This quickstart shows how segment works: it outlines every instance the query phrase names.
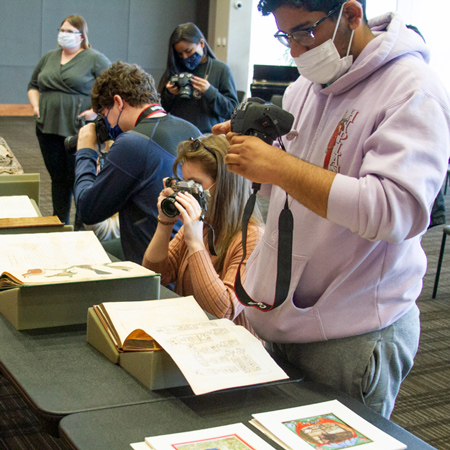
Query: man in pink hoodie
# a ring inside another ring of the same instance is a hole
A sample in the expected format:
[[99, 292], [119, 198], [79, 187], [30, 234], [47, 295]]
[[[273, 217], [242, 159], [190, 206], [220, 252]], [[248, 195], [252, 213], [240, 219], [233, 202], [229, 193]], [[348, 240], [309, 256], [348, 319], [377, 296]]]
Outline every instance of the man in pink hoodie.
[[[443, 182], [450, 153], [450, 111], [448, 94], [428, 64], [429, 50], [420, 35], [407, 27], [398, 15], [391, 13], [366, 22], [364, 0], [260, 0], [258, 7], [263, 14], [273, 13], [279, 30], [276, 37], [288, 47], [302, 76], [286, 90], [282, 106], [295, 116], [293, 129], [282, 139], [286, 152], [252, 136], [228, 134], [231, 145], [227, 158], [228, 169], [264, 186], [270, 193], [270, 204], [264, 237], [248, 261], [245, 289], [254, 301], [245, 311], [255, 331], [275, 351], [303, 370], [306, 379], [329, 384], [360, 400], [386, 417], [390, 417], [401, 383], [413, 365], [420, 334], [419, 310], [416, 305], [427, 263], [420, 241], [428, 226], [431, 206]], [[276, 290], [279, 216], [287, 200], [293, 219], [292, 267], [287, 297], [272, 307]], [[215, 126], [214, 133], [231, 131], [229, 123]]]

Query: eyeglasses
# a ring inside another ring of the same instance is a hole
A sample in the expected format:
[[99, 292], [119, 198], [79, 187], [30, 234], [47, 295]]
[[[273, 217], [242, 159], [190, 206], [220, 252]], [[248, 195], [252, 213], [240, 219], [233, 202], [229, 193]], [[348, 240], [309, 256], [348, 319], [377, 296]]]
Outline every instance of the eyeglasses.
[[66, 33], [71, 34], [76, 34], [80, 35], [83, 34], [79, 31], [69, 30], [58, 28], [58, 32]]
[[188, 140], [193, 143], [192, 144], [191, 152], [198, 151], [198, 150], [200, 147], [201, 146], [206, 149], [209, 153], [213, 155], [216, 160], [217, 160], [217, 157], [215, 153], [212, 149], [208, 147], [198, 138], [195, 139], [192, 137]]
[[291, 34], [289, 34], [279, 31], [273, 36], [278, 39], [280, 43], [287, 47], [291, 47], [291, 41], [292, 39], [301, 45], [306, 46], [312, 45], [315, 41], [314, 29], [328, 18], [333, 14], [340, 8], [341, 8], [342, 4], [339, 4], [319, 20], [310, 27], [296, 31]]

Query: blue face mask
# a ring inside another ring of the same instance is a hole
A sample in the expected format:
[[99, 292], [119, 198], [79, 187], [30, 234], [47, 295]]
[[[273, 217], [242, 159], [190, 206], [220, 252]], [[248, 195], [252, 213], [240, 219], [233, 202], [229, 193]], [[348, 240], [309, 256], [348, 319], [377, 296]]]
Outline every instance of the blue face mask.
[[192, 70], [194, 70], [199, 64], [202, 58], [202, 55], [195, 51], [192, 55], [187, 58], [183, 59], [183, 62], [187, 69]]
[[112, 128], [108, 120], [108, 116], [111, 109], [110, 107], [110, 109], [105, 117], [105, 123], [110, 136], [114, 141], [123, 131], [118, 124], [122, 111], [120, 111], [117, 121], [116, 125]]

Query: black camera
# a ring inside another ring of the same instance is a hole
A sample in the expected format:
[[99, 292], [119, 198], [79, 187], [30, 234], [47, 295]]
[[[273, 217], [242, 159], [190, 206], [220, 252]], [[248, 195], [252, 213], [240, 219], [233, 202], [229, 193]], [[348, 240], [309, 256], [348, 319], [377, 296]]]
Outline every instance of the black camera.
[[191, 180], [186, 181], [173, 177], [166, 178], [165, 186], [173, 189], [174, 193], [162, 200], [161, 207], [162, 212], [168, 217], [173, 218], [180, 214], [175, 205], [177, 193], [190, 193], [197, 201], [202, 209], [203, 213], [207, 210], [206, 196], [201, 185]]
[[[99, 146], [105, 142], [111, 139], [108, 129], [106, 125], [104, 117], [98, 115], [92, 122], [95, 126], [98, 143]], [[67, 153], [71, 154], [75, 153], [77, 149], [78, 135], [79, 134], [71, 136], [65, 138], [64, 143], [65, 149]]]
[[261, 139], [265, 142], [271, 145], [275, 139], [286, 134], [290, 131], [293, 124], [294, 118], [292, 114], [273, 104], [265, 104], [264, 99], [256, 98], [250, 98], [245, 102], [238, 104], [233, 111], [231, 119], [231, 131], [240, 134], [255, 136]]
[[179, 74], [175, 75], [170, 78], [170, 83], [179, 88], [179, 94], [180, 98], [186, 99], [190, 99], [193, 93], [192, 90], [192, 84], [191, 80], [194, 75], [190, 73], [184, 72]]

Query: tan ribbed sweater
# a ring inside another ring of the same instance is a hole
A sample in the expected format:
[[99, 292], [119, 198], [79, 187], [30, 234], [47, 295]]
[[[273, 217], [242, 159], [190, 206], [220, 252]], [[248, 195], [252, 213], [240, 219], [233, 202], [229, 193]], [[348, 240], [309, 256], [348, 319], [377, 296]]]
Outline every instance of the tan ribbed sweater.
[[[224, 264], [221, 273], [217, 273], [214, 264], [217, 258], [211, 255], [208, 250], [202, 250], [190, 255], [184, 238], [184, 227], [182, 227], [170, 243], [168, 257], [160, 263], [152, 263], [144, 257], [143, 266], [161, 274], [161, 284], [165, 285], [176, 282], [174, 291], [179, 295], [184, 296], [193, 295], [203, 310], [218, 318], [226, 318], [232, 320], [235, 324], [243, 326], [255, 334], [244, 314], [244, 307], [238, 300], [234, 291], [234, 283], [238, 266], [243, 254], [242, 239], [242, 234], [238, 233], [231, 243], [224, 260]], [[245, 279], [247, 260], [262, 237], [264, 227], [249, 225], [247, 239], [247, 251], [246, 258], [241, 267], [242, 283]], [[205, 245], [207, 249], [207, 230], [205, 227], [204, 233]]]

